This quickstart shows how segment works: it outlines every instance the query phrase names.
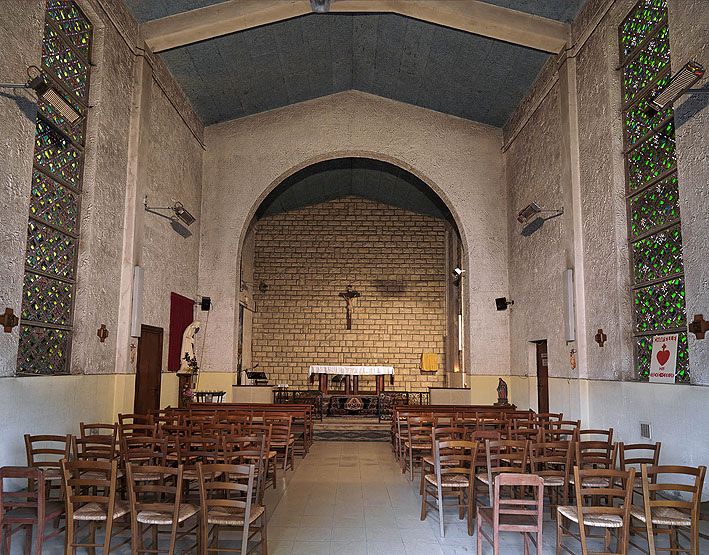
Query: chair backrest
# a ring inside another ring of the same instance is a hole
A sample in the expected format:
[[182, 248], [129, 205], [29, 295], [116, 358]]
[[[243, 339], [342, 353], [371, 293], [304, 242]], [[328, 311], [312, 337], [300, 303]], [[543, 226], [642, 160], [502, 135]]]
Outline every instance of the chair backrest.
[[509, 428], [510, 421], [503, 417], [498, 415], [497, 417], [477, 414], [476, 419], [476, 428], [479, 430], [499, 430], [502, 437], [507, 437], [507, 432]]
[[706, 475], [706, 466], [695, 467], [641, 464], [641, 472], [645, 515], [651, 555], [655, 553], [653, 525], [651, 515], [658, 512], [673, 510], [684, 513], [691, 518], [690, 534], [695, 534], [699, 527], [700, 507], [704, 480]]
[[573, 443], [570, 441], [558, 441], [554, 442], [539, 442], [530, 444], [530, 472], [542, 477], [557, 477], [563, 479], [564, 499], [569, 498], [566, 494], [568, 490], [569, 478], [572, 471], [574, 452]]
[[435, 423], [432, 429], [432, 441], [462, 440], [465, 439], [466, 431], [464, 427], [453, 425], [448, 425]]
[[591, 441], [579, 441], [575, 442], [575, 464], [581, 468], [600, 468], [613, 469], [615, 465], [617, 445], [603, 441]]
[[626, 471], [628, 467], [633, 466], [638, 472], [640, 469], [640, 465], [645, 464], [655, 466], [659, 465], [659, 459], [661, 446], [661, 442], [642, 444], [626, 444], [623, 442], [618, 442], [617, 451], [619, 459], [619, 468]]
[[618, 545], [627, 547], [635, 470], [631, 468], [627, 471], [603, 468], [595, 469], [584, 469], [574, 466], [574, 485], [579, 526], [579, 532], [583, 553], [588, 553], [586, 526], [584, 522], [590, 518], [613, 519], [617, 520], [622, 531], [618, 539]]
[[408, 439], [411, 445], [429, 443], [433, 448], [432, 439], [432, 435], [435, 419], [427, 416], [409, 416], [407, 419], [407, 431]]
[[221, 442], [219, 438], [198, 436], [189, 436], [187, 437], [179, 437], [177, 440], [177, 451], [179, 464], [186, 470], [191, 470], [196, 469], [197, 462], [215, 463], [219, 460], [220, 454]]
[[465, 476], [468, 480], [468, 484], [472, 487], [475, 477], [475, 462], [477, 458], [479, 443], [476, 441], [458, 440], [448, 440], [444, 441], [434, 441], [434, 467], [439, 489], [445, 481], [446, 477], [453, 475], [460, 475]]
[[222, 462], [226, 464], [252, 464], [255, 468], [256, 483], [254, 489], [254, 497], [260, 503], [265, 485], [266, 466], [268, 453], [267, 433], [257, 435], [237, 437], [233, 438], [223, 438], [223, 442], [224, 448], [223, 453]]
[[[6, 512], [16, 509], [20, 509], [25, 513], [24, 518], [40, 522], [44, 521], [45, 499], [45, 483], [43, 470], [37, 467], [5, 466], [0, 468], [0, 525], [15, 523], [14, 519]], [[25, 481], [27, 487], [18, 490], [14, 487], [6, 490], [5, 479], [15, 481]]]
[[[541, 534], [543, 523], [543, 508], [544, 492], [543, 477], [533, 474], [508, 473], [495, 476], [493, 499], [493, 526], [496, 531], [528, 532]], [[525, 495], [520, 498], [504, 497], [500, 493], [505, 486], [513, 490], [518, 487], [527, 493], [531, 488], [532, 496]], [[506, 521], [505, 516], [513, 517]], [[541, 549], [541, 545], [538, 541], [538, 549]]]
[[167, 444], [165, 439], [147, 436], [125, 437], [120, 442], [121, 463], [125, 467], [129, 465], [161, 466], [165, 465], [167, 453]]
[[538, 441], [539, 435], [540, 435], [539, 422], [534, 420], [524, 420], [514, 419], [507, 433], [507, 438], [513, 440], [529, 440], [533, 442]]
[[81, 460], [70, 462], [63, 460], [61, 464], [66, 506], [66, 522], [72, 525], [74, 511], [83, 505], [90, 503], [107, 515], [106, 524], [106, 536], [110, 539], [116, 496], [117, 462], [114, 458], [110, 462]]
[[578, 441], [586, 441], [605, 442], [609, 444], [613, 444], [613, 428], [609, 428], [607, 429], [579, 429], [577, 436]]
[[88, 423], [80, 422], [80, 438], [92, 438], [96, 437], [101, 438], [112, 437], [117, 438], [118, 426], [116, 423]]
[[292, 421], [292, 417], [288, 415], [280, 417], [272, 417], [272, 415], [266, 415], [263, 420], [263, 425], [271, 425], [271, 434], [270, 439], [272, 444], [276, 443], [280, 444], [289, 442], [291, 433]]
[[126, 413], [124, 414], [119, 414], [118, 419], [119, 425], [138, 424], [154, 424], [154, 419], [153, 415], [149, 414]]
[[140, 423], [126, 422], [124, 423], [119, 423], [118, 428], [118, 434], [119, 440], [129, 437], [157, 437], [157, 425], [153, 423]]
[[101, 436], [89, 436], [85, 438], [72, 438], [73, 446], [73, 451], [77, 459], [89, 461], [103, 461], [110, 462], [118, 457], [118, 444], [115, 436], [99, 435]]
[[563, 421], [563, 413], [554, 413], [548, 412], [546, 413], [533, 413], [532, 418], [538, 421]]
[[72, 456], [72, 435], [36, 435], [24, 434], [27, 460], [27, 465], [31, 467], [39, 468], [46, 471], [54, 469], [57, 473], [57, 478], [60, 477], [61, 459], [71, 460]]
[[242, 545], [248, 545], [250, 518], [254, 500], [255, 467], [253, 464], [245, 465], [221, 464], [200, 464], [197, 467], [199, 482], [201, 513], [203, 521], [203, 529], [207, 529], [207, 517], [211, 511], [243, 515]]
[[486, 458], [489, 481], [490, 485], [493, 483], [492, 478], [499, 473], [526, 473], [528, 466], [528, 459], [529, 441], [525, 440], [488, 440], [486, 443]]

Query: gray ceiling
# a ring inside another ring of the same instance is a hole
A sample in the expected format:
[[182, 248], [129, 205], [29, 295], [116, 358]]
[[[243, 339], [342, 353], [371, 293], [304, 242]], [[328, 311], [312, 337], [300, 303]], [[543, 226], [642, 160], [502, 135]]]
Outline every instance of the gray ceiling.
[[289, 211], [349, 196], [356, 196], [398, 207], [413, 212], [447, 220], [453, 223], [452, 216], [443, 201], [423, 182], [405, 170], [384, 162], [363, 158], [343, 158], [321, 162], [307, 167], [286, 179], [274, 189], [262, 203], [257, 214], [257, 218]]
[[[207, 125], [238, 118], [338, 92], [354, 89], [499, 127], [503, 125], [527, 92], [548, 55], [534, 50], [392, 14], [311, 14], [181, 47], [160, 54], [187, 95], [197, 113]], [[125, 0], [137, 19], [145, 21], [217, 3], [217, 0]], [[491, 3], [561, 20], [572, 18], [585, 0], [491, 0]]]

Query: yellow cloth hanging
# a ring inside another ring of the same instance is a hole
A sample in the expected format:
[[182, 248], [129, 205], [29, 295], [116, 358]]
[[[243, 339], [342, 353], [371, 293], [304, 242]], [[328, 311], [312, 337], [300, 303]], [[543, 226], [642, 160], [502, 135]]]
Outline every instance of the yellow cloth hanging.
[[421, 370], [428, 372], [434, 372], [438, 370], [438, 353], [422, 353], [421, 358]]

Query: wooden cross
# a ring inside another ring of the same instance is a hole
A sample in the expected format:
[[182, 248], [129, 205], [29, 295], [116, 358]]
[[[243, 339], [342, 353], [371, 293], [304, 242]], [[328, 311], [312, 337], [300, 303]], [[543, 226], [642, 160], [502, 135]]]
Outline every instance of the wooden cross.
[[357, 291], [352, 289], [352, 285], [348, 285], [346, 291], [338, 294], [345, 300], [346, 304], [346, 329], [351, 331], [352, 327], [352, 303], [354, 299], [359, 297], [362, 295]]
[[0, 322], [2, 325], [5, 333], [11, 333], [13, 328], [18, 325], [19, 321], [12, 308], [6, 307], [5, 311], [0, 317]]
[[690, 332], [695, 334], [696, 339], [704, 339], [707, 331], [709, 331], [709, 323], [704, 318], [702, 314], [695, 314], [693, 321], [689, 324], [688, 328]]
[[602, 328], [599, 328], [596, 335], [595, 336], [595, 340], [601, 348], [602, 347], [603, 347], [605, 342], [607, 341], [607, 335], [603, 332]]

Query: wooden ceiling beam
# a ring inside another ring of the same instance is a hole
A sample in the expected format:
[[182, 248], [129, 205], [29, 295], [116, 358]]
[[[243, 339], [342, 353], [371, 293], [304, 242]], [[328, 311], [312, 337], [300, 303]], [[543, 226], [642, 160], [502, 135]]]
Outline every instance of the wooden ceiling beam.
[[[494, 5], [478, 0], [333, 0], [330, 13], [392, 13], [443, 26], [555, 54], [565, 48], [569, 35], [569, 25], [558, 21]], [[150, 21], [141, 25], [142, 36], [154, 52], [159, 52], [220, 36], [312, 13], [309, 0], [230, 0], [224, 2]]]

